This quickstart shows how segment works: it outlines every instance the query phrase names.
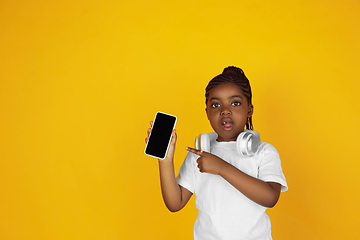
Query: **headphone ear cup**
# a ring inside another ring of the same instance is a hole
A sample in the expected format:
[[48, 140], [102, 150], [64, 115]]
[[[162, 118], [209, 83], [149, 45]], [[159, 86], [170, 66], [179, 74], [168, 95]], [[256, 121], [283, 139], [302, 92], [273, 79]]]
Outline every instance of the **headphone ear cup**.
[[250, 131], [245, 131], [240, 134], [239, 135], [237, 139], [237, 152], [242, 156], [252, 156], [255, 154], [259, 147], [261, 143], [259, 134], [257, 132], [248, 130]]
[[205, 152], [210, 152], [210, 146], [212, 141], [215, 141], [218, 135], [217, 136], [216, 132], [212, 132], [207, 134], [205, 133], [200, 134], [195, 140], [195, 147], [197, 150], [201, 150]]
[[200, 150], [201, 150], [201, 133], [200, 135], [196, 137], [195, 142], [195, 149]]
[[209, 138], [208, 134], [200, 134], [195, 140], [195, 148], [198, 150], [200, 150], [208, 152], [210, 151], [210, 136]]
[[206, 152], [210, 152], [210, 138], [208, 134], [201, 134], [201, 138], [200, 143], [201, 149], [199, 149]]

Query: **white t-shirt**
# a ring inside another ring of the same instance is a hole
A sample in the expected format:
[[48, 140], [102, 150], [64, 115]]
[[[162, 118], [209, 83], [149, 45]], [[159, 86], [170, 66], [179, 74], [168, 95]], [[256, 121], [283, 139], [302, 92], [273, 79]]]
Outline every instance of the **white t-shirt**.
[[[196, 161], [198, 156], [189, 152], [181, 167], [178, 180], [178, 184], [187, 189], [196, 195], [196, 206], [199, 211], [198, 216], [194, 228], [194, 240], [210, 240], [214, 239], [231, 240], [238, 239], [255, 240], [266, 240], [271, 239], [271, 225], [269, 217], [265, 212], [266, 208], [256, 203], [249, 199], [219, 175], [215, 175], [206, 173], [200, 173]], [[254, 156], [250, 157], [242, 157], [236, 151], [236, 142], [222, 142], [212, 141], [210, 152], [226, 161], [239, 169], [249, 175], [267, 182], [276, 182], [282, 185], [281, 191], [287, 191], [287, 184], [281, 166], [279, 155], [277, 151], [272, 145], [263, 142]]]

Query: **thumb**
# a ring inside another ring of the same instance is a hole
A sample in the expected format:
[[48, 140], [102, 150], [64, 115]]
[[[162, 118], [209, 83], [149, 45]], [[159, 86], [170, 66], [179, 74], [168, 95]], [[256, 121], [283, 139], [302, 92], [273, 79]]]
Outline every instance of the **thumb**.
[[177, 139], [177, 136], [175, 128], [172, 132], [172, 137], [170, 143], [171, 144], [175, 144]]

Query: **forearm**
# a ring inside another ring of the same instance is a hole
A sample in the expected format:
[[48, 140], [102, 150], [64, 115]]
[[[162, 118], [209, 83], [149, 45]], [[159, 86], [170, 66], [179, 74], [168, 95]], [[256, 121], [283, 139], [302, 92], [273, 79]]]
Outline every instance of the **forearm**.
[[269, 183], [253, 177], [243, 172], [232, 165], [226, 162], [225, 162], [220, 174], [221, 176], [237, 189], [247, 197], [253, 201], [265, 207], [273, 207], [277, 202], [279, 198], [281, 185], [277, 183]]
[[164, 202], [168, 209], [172, 212], [174, 212], [178, 211], [184, 207], [187, 201], [185, 202], [182, 195], [182, 191], [181, 187], [177, 184], [175, 176], [173, 160], [159, 160], [159, 166], [160, 178], [162, 194]]

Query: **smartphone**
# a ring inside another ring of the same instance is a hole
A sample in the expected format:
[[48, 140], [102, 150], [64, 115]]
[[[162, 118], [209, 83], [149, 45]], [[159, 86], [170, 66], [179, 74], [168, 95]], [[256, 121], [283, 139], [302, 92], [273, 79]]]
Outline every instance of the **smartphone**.
[[148, 142], [147, 142], [145, 150], [145, 154], [160, 159], [164, 159], [166, 156], [172, 135], [172, 132], [175, 126], [178, 117], [172, 115], [161, 112], [157, 112], [155, 118], [153, 122], [152, 130], [149, 136]]

